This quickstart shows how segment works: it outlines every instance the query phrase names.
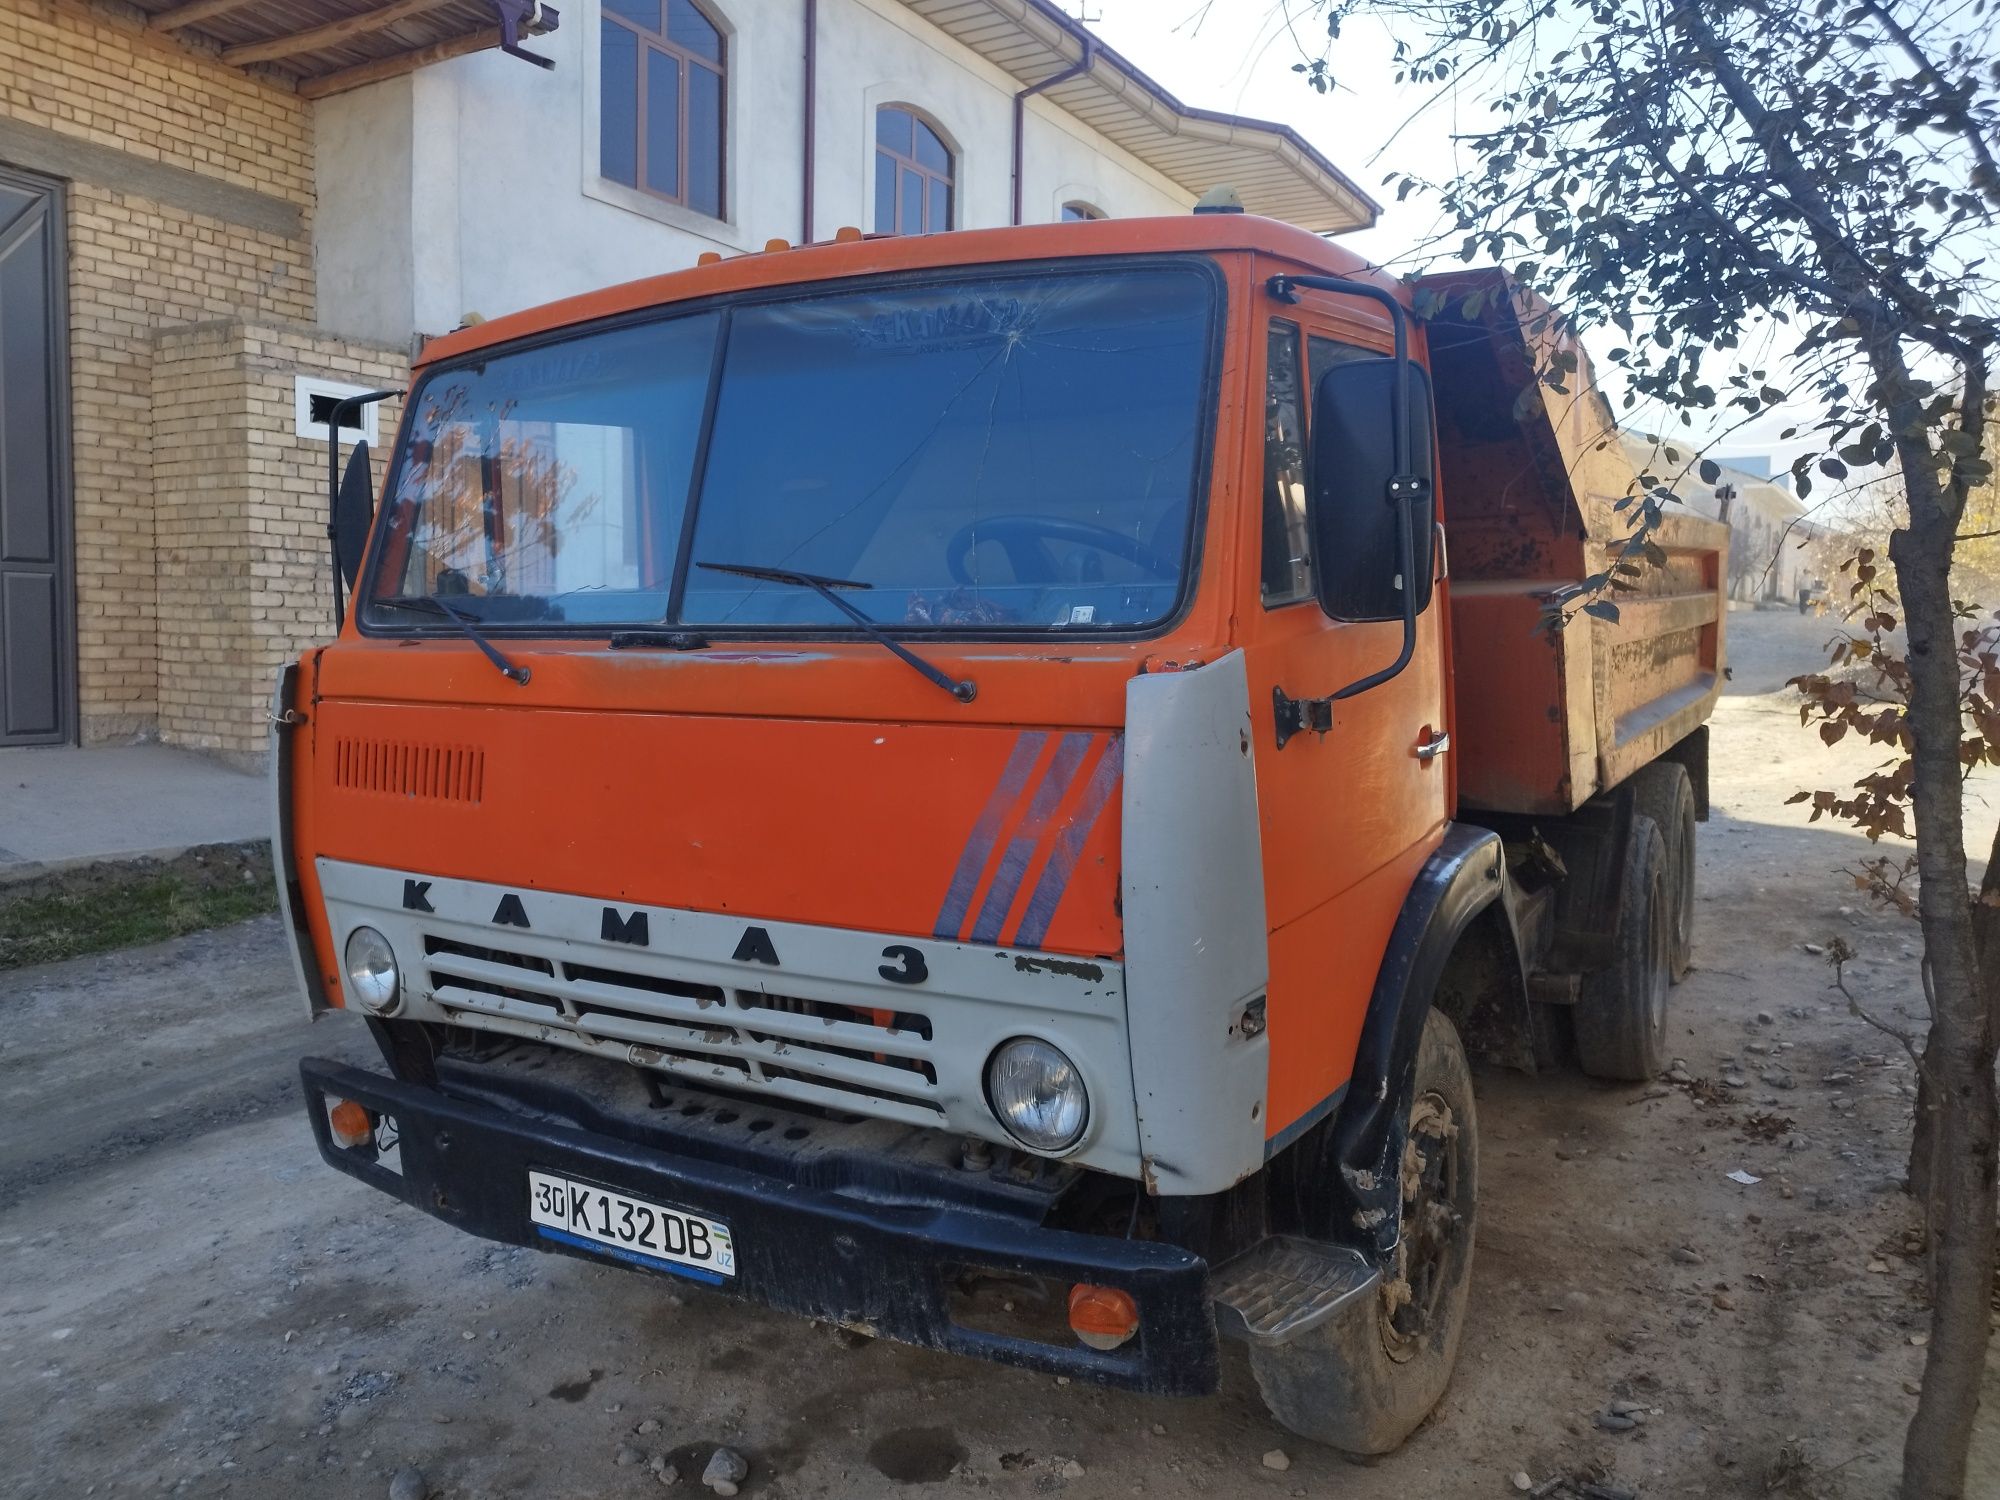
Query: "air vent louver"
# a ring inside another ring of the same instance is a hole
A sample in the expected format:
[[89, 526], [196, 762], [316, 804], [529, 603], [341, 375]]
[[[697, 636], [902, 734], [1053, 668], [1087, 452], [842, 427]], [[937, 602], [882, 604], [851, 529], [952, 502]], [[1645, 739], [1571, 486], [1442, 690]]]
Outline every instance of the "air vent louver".
[[342, 789], [475, 804], [482, 800], [485, 752], [480, 748], [341, 738], [334, 745], [334, 784]]

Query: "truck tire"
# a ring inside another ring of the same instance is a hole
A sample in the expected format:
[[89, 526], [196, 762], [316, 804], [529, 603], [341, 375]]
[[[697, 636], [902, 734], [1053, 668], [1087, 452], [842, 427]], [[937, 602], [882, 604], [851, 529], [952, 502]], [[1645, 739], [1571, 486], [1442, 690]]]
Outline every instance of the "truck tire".
[[1456, 1028], [1435, 1008], [1428, 1014], [1419, 1046], [1412, 1092], [1409, 1142], [1403, 1155], [1404, 1193], [1395, 1274], [1343, 1314], [1281, 1346], [1251, 1346], [1250, 1364], [1268, 1410], [1290, 1432], [1351, 1454], [1367, 1456], [1391, 1453], [1422, 1423], [1442, 1396], [1456, 1361], [1467, 1304], [1476, 1225], [1477, 1173], [1477, 1119], [1468, 1063]]
[[1694, 905], [1696, 820], [1693, 790], [1685, 767], [1673, 761], [1655, 761], [1640, 769], [1632, 779], [1636, 810], [1656, 823], [1664, 840], [1671, 911], [1670, 978], [1678, 984], [1691, 968]]
[[1635, 814], [1627, 849], [1614, 958], [1609, 967], [1585, 977], [1573, 1017], [1579, 1059], [1585, 1072], [1600, 1078], [1633, 1081], [1651, 1079], [1667, 1066], [1665, 1016], [1670, 977], [1671, 913], [1665, 841], [1651, 818]]

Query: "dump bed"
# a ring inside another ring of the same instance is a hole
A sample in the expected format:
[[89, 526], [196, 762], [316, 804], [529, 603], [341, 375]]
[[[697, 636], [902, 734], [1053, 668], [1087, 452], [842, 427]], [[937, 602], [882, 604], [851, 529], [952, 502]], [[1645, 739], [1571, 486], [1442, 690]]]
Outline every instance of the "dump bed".
[[[1547, 600], [1606, 570], [1636, 523], [1636, 507], [1615, 508], [1639, 487], [1608, 403], [1598, 391], [1580, 345], [1549, 328], [1548, 308], [1496, 270], [1431, 277], [1420, 285], [1447, 299], [1428, 326], [1439, 434], [1438, 469], [1448, 542], [1456, 705], [1454, 734], [1460, 800], [1466, 807], [1525, 813], [1565, 813], [1619, 782], [1701, 726], [1711, 712], [1722, 682], [1727, 526], [1670, 506], [1653, 540], [1665, 552], [1665, 566], [1646, 567], [1615, 595], [1616, 621], [1576, 613], [1555, 633], [1537, 629]], [[1560, 350], [1577, 360], [1559, 390], [1536, 380]]]

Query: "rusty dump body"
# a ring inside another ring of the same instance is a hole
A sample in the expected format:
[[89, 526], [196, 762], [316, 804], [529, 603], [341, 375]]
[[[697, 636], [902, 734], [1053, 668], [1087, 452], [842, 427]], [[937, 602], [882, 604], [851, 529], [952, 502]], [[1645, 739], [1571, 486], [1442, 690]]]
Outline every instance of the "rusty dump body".
[[[909, 1340], [1162, 1392], [1212, 1388], [1217, 1329], [1277, 1349], [1398, 1273], [1407, 1101], [1426, 1015], [1441, 1010], [1475, 1054], [1533, 1067], [1618, 951], [1634, 778], [1668, 757], [1700, 781], [1722, 657], [1723, 528], [1671, 516], [1617, 614], [1537, 632], [1543, 609], [1607, 566], [1633, 479], [1581, 356], [1567, 392], [1537, 383], [1539, 308], [1494, 273], [1452, 283], [1459, 310], [1409, 321], [1410, 291], [1315, 235], [1258, 218], [1224, 214], [840, 242], [729, 259], [465, 328], [426, 347], [339, 637], [287, 669], [274, 710], [278, 845], [287, 918], [312, 1007], [366, 1013], [391, 1075], [306, 1062], [312, 1121], [329, 1163], [479, 1235], [634, 1264]], [[1064, 1347], [973, 1326], [952, 1290], [979, 1270], [1115, 1289], [1136, 1308], [1128, 1342]], [[1409, 378], [1410, 473], [1390, 474], [1391, 394]], [[657, 1220], [728, 1254], [698, 1262], [633, 1228]]]
[[[1628, 591], [1613, 593], [1616, 621], [1572, 611], [1559, 632], [1537, 631], [1547, 600], [1612, 567], [1617, 546], [1636, 526], [1636, 509], [1618, 503], [1639, 493], [1635, 475], [1581, 346], [1550, 331], [1551, 308], [1519, 291], [1498, 271], [1430, 277], [1423, 285], [1449, 299], [1429, 330], [1437, 402], [1440, 474], [1450, 543], [1461, 802], [1468, 807], [1520, 813], [1570, 813], [1688, 736], [1709, 717], [1722, 682], [1726, 527], [1697, 515], [1669, 511], [1653, 538], [1667, 562], [1638, 571]], [[1576, 369], [1559, 390], [1535, 378], [1557, 347], [1576, 357]]]

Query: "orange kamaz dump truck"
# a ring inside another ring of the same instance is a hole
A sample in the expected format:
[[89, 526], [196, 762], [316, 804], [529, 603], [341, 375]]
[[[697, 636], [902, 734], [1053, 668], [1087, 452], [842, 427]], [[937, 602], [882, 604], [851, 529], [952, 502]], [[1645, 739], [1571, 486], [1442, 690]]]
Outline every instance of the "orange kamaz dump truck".
[[1688, 965], [1695, 821], [1705, 815], [1706, 729], [1721, 674], [1723, 529], [1672, 515], [1609, 608], [1538, 631], [1546, 606], [1613, 566], [1633, 477], [1583, 361], [1559, 384], [1537, 306], [1496, 273], [1460, 276], [1421, 325], [1403, 287], [1311, 233], [1236, 213], [775, 246], [477, 325], [426, 346], [376, 506], [365, 458], [334, 489], [337, 637], [285, 670], [274, 707], [277, 838], [287, 925], [310, 1006], [365, 1015], [387, 1071], [304, 1061], [310, 1119], [327, 1163], [473, 1235], [653, 1272], [873, 1334], [1150, 1393], [1211, 1392], [1222, 1338], [1241, 1340], [1273, 1413], [1297, 1433], [1361, 1453], [1399, 1444], [1443, 1392], [1464, 1320], [1477, 1217], [1476, 1111], [1468, 1060], [1637, 1080], [1661, 1068], [1668, 987]]

